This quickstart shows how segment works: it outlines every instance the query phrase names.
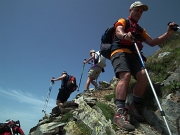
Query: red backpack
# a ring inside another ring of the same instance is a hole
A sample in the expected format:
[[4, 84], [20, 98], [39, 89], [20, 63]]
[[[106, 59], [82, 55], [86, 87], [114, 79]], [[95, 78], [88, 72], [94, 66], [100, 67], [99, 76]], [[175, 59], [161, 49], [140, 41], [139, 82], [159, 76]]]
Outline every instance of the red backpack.
[[0, 123], [0, 135], [11, 135], [21, 133], [19, 134], [23, 133], [22, 129], [20, 127], [20, 121], [18, 120], [19, 121], [14, 121], [12, 120], [4, 123]]
[[73, 76], [69, 75], [67, 83], [67, 88], [71, 91], [69, 92], [74, 92], [77, 88], [78, 87], [76, 83], [76, 78]]

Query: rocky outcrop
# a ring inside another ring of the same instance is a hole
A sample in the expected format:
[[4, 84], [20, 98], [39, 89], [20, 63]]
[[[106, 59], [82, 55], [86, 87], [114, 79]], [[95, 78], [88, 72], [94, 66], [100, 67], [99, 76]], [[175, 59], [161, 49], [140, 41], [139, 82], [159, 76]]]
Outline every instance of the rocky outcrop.
[[[105, 118], [103, 113], [101, 109], [95, 105], [99, 101], [109, 105], [115, 112], [115, 106], [113, 102], [108, 102], [101, 98], [96, 97], [97, 94], [104, 92], [109, 93], [113, 93], [113, 90], [102, 90], [100, 91], [91, 91], [77, 95], [76, 98], [71, 101], [67, 101], [60, 110], [58, 106], [54, 107], [50, 115], [46, 114], [38, 123], [36, 126], [31, 129], [29, 135], [56, 135], [54, 134], [63, 135], [84, 135], [85, 132], [88, 132], [85, 134], [94, 135], [98, 134], [103, 135], [129, 135], [127, 134], [134, 135], [138, 134], [145, 135], [153, 135], [168, 134], [167, 128], [162, 117], [159, 112], [159, 110], [155, 111], [149, 110], [145, 108], [142, 109], [142, 113], [146, 120], [146, 123], [139, 123], [132, 119], [131, 122], [138, 128], [132, 132], [128, 132], [120, 129], [118, 130], [114, 130], [112, 121]], [[161, 101], [161, 105], [166, 115], [167, 120], [170, 128], [173, 135], [178, 135], [179, 131], [180, 113], [180, 94], [178, 90], [174, 93], [169, 94], [166, 98]], [[85, 130], [81, 129], [78, 123], [80, 123], [84, 126]]]

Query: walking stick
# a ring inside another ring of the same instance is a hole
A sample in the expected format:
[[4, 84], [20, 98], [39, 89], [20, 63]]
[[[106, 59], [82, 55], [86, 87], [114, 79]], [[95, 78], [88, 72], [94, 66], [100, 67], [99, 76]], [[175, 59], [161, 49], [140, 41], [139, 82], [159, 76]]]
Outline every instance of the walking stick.
[[160, 104], [155, 90], [152, 83], [146, 68], [141, 55], [138, 48], [136, 43], [134, 38], [133, 40], [133, 44], [134, 44], [140, 59], [144, 70], [145, 70], [146, 75], [149, 81], [151, 87], [156, 100], [160, 111], [161, 115], [162, 116], [164, 120], [169, 133], [169, 135], [172, 135], [169, 127], [165, 117], [165, 113], [162, 109]]
[[[82, 72], [81, 75], [79, 84], [77, 92], [78, 91], [79, 92], [81, 81], [84, 70], [84, 68], [85, 64], [83, 64]], [[85, 58], [84, 60], [86, 60]]]
[[[49, 89], [45, 102], [44, 107], [42, 111], [46, 116], [46, 110], [49, 99], [52, 88], [52, 87], [54, 83], [54, 81], [51, 81]], [[54, 78], [53, 76], [52, 80]]]

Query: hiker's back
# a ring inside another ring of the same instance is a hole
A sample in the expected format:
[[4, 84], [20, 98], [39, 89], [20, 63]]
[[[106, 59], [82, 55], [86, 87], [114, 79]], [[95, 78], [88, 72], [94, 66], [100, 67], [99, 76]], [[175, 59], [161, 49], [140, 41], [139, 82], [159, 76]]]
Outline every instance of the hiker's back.
[[67, 88], [68, 88], [70, 92], [74, 92], [77, 88], [78, 87], [76, 83], [76, 77], [72, 75], [69, 75], [67, 83]]
[[106, 67], [106, 58], [99, 52], [101, 51], [97, 51], [96, 53], [95, 51], [95, 64], [100, 67], [102, 68]]
[[76, 78], [75, 76], [66, 74], [66, 76], [62, 81], [61, 85], [61, 89], [64, 89], [64, 91], [69, 92], [67, 91], [73, 92], [77, 89]]
[[67, 73], [65, 78], [62, 79], [64, 80], [61, 80], [61, 89], [67, 88], [67, 84], [69, 76]]

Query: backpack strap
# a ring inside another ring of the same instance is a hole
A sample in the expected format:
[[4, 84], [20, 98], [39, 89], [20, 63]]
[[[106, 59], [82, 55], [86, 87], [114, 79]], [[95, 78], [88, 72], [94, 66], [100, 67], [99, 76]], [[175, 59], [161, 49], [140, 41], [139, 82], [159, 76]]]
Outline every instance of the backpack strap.
[[125, 30], [127, 30], [130, 26], [130, 22], [129, 18], [127, 18], [125, 19], [126, 23]]
[[[125, 19], [126, 23], [125, 30], [126, 30], [131, 26], [130, 19], [128, 18]], [[143, 28], [140, 26], [138, 25], [140, 24], [137, 24], [138, 28], [138, 31], [142, 33], [143, 32]]]
[[[125, 18], [127, 19], [123, 19], [126, 21], [126, 25], [124, 31], [128, 29], [130, 26], [130, 22], [129, 18]], [[114, 39], [116, 35], [115, 34], [115, 27], [114, 28], [113, 39]], [[118, 21], [117, 21], [113, 24], [114, 27], [115, 25]]]

